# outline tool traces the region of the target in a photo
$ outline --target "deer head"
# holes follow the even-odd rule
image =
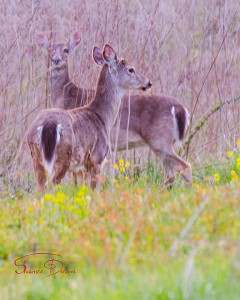
[[[53,44],[52,46],[46,35],[40,34],[36,35],[36,41],[39,46],[44,49],[48,50],[49,54],[51,58],[51,64],[54,69],[63,69],[67,67],[69,54],[79,45],[81,38],[79,33],[75,31],[69,38],[69,40],[65,43]]]
[[[144,91],[150,88],[152,84],[147,77],[144,76],[139,73],[130,65],[124,60],[119,60],[114,50],[110,45],[106,44],[101,52],[99,47],[94,47],[93,52],[93,58],[96,64],[102,66],[107,65],[110,74],[112,78],[112,81],[116,83],[114,84],[123,90],[130,89],[138,90],[139,89]]]

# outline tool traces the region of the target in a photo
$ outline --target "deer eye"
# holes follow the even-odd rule
[[[68,54],[69,53],[69,49],[65,48],[64,51],[64,53]]]
[[[131,67],[128,71],[128,72],[133,74],[134,73],[135,73],[134,69],[132,68]]]

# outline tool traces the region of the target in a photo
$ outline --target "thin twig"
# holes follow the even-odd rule
[[[199,91],[197,97],[192,113],[191,112],[190,125],[189,130],[191,130],[191,126],[193,117],[194,114],[202,92],[204,86],[213,67],[216,61],[223,46],[229,32],[233,23],[239,7],[239,4],[238,6],[229,25],[223,38],[219,48],[214,58],[206,75],[203,81]],[[189,145],[186,150],[186,157],[188,157]]]
[[[131,111],[130,102],[130,92],[129,90],[128,97],[128,112],[127,127],[127,135],[126,137],[127,141],[126,139],[127,146],[126,144],[127,148],[126,147],[127,154],[127,159],[129,159],[129,148],[128,144],[129,140],[129,131],[130,115]]]
[[[197,219],[205,207],[208,202],[210,198],[207,195],[204,201],[203,201],[195,212],[191,217],[188,222],[179,235],[179,237],[175,240],[174,241],[169,249],[169,254],[172,256],[174,256],[176,252],[176,250],[180,241],[184,239],[193,225],[194,223]]]
[[[128,242],[124,250],[120,260],[121,262],[121,264],[123,264],[130,250],[130,248],[131,248],[135,238],[138,228],[142,215],[142,209],[139,213],[130,233],[130,237]]]
[[[32,113],[38,108],[39,108],[40,105],[46,101],[41,101],[38,105],[24,116],[20,119],[15,122],[14,125],[11,126],[6,129],[2,132],[1,131],[0,136],[4,135],[5,133],[13,128],[15,128],[17,124],[24,120]]]
[[[213,105],[211,109],[206,113],[194,128],[192,132],[191,130],[188,135],[188,138],[184,144],[183,148],[184,148],[186,153],[186,157],[188,157],[190,144],[193,138],[196,134],[197,132],[201,130],[209,118],[216,112],[220,110],[227,104],[235,104],[239,103],[240,97],[240,96],[235,98],[234,99],[229,101],[230,100],[223,101],[218,104]]]

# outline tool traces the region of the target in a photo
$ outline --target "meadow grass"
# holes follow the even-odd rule
[[[103,183],[103,187],[98,191],[92,191],[84,186],[75,187],[66,185],[50,188],[43,198],[36,194],[19,191],[13,195],[7,190],[2,190],[0,216],[0,269],[1,299],[88,299],[239,299],[240,291],[239,281],[240,277],[239,251],[240,217],[239,153],[228,153],[225,168],[213,164],[206,169],[197,171],[193,189],[188,189],[179,182],[170,190],[159,185],[161,171],[149,163],[139,177],[134,175],[134,167],[120,159],[115,166],[116,175],[113,190],[108,182]],[[48,277],[38,274],[16,274],[15,271],[20,269],[14,265],[14,259],[34,252],[47,252],[60,254],[67,270],[75,270],[77,274],[58,274]],[[35,268],[41,266],[42,260],[28,262],[28,267]]]

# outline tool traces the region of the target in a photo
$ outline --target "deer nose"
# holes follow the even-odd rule
[[[52,61],[55,65],[59,65],[59,64],[61,60],[59,59],[52,59]]]
[[[147,86],[148,87],[150,88],[152,86],[152,82],[151,84],[150,80]]]
[[[147,85],[143,87],[142,88],[143,91],[145,91],[151,87],[152,85],[153,84],[149,81]]]

